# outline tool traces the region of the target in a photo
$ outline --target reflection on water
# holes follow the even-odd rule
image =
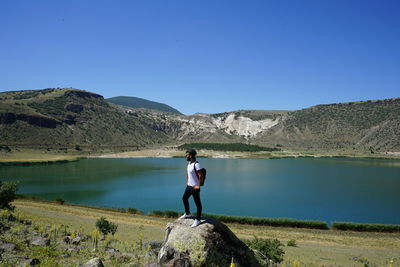
[[[400,223],[400,215],[398,208],[400,201],[400,161],[392,160],[353,159],[343,158],[264,159],[205,159],[200,159],[201,164],[207,168],[207,180],[201,194],[205,213],[213,213],[246,216],[275,217],[287,217],[301,219],[332,221],[351,221],[377,223]],[[121,207],[134,207],[146,212],[153,210],[182,210],[181,197],[184,189],[186,177],[185,173],[186,163],[185,159],[175,159],[144,158],[142,159],[87,159],[69,163],[25,166],[0,166],[0,176],[3,181],[20,181],[19,193],[51,200],[61,197],[68,202],[87,205]]]

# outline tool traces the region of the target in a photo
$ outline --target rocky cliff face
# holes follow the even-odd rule
[[[17,120],[24,121],[32,125],[40,127],[51,128],[56,128],[56,126],[61,124],[61,122],[60,121],[42,116],[33,115],[21,114],[17,114],[9,112],[5,112],[0,114],[0,124],[11,124],[17,121]]]
[[[145,118],[145,122],[149,124],[154,130],[163,132],[170,136],[173,140],[180,141],[199,141],[203,140],[214,141],[250,141],[259,134],[273,127],[285,119],[287,115],[287,111],[269,111],[266,116],[263,112],[257,111],[240,111],[217,114],[198,114],[190,116],[167,114],[140,110],[136,109],[122,108],[129,114],[139,117]],[[250,112],[254,115],[260,113],[259,119],[255,119],[247,114]]]

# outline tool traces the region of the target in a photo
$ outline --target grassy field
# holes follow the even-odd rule
[[[77,153],[62,153],[50,152],[43,150],[23,149],[19,149],[21,150],[15,152],[9,153],[0,152],[0,164],[9,163],[33,163],[48,162],[67,161],[76,160],[85,155]]]
[[[285,254],[284,261],[280,266],[386,266],[390,266],[389,261],[393,261],[392,266],[400,266],[400,233],[365,233],[345,231],[300,229],[296,228],[286,228],[232,224],[228,224],[229,228],[240,238],[253,238],[253,237],[278,239],[285,244],[290,240],[296,240],[297,247],[284,246]],[[163,240],[165,232],[165,226],[171,219],[160,218],[142,215],[136,215],[87,207],[67,205],[30,200],[16,200],[14,204],[18,215],[45,225],[60,224],[68,225],[70,229],[90,232],[95,229],[95,221],[103,216],[118,225],[118,231],[114,237],[124,242],[134,242],[139,235],[143,235],[144,240]]]

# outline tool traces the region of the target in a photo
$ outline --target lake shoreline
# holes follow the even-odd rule
[[[373,155],[365,153],[333,153],[311,152],[286,151],[276,152],[248,152],[226,151],[198,150],[198,157],[212,158],[241,159],[273,159],[296,158],[354,158],[377,159],[395,159],[400,160],[400,152],[392,152],[395,154],[377,154]],[[144,150],[126,152],[112,153],[88,156],[90,158],[167,158],[184,157],[184,150],[170,149],[148,149]]]
[[[135,151],[108,153],[82,153],[76,154],[72,153],[68,154],[49,154],[44,151],[29,151],[29,153],[12,153],[12,155],[0,156],[0,166],[25,165],[42,164],[65,163],[76,161],[89,158],[142,158],[184,158],[184,150],[162,148],[160,149],[146,149]],[[388,154],[375,154],[373,155],[365,153],[339,153],[307,152],[291,151],[269,152],[248,152],[226,151],[198,150],[198,158],[232,159],[278,159],[301,158],[345,158],[383,160],[400,160],[400,152],[391,152]]]

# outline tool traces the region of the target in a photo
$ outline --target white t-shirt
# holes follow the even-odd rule
[[[192,162],[194,163],[189,163],[187,167],[187,172],[188,178],[187,185],[192,186],[200,186],[199,180],[197,175],[195,172],[194,166],[198,172],[201,168],[201,165],[197,162]]]

